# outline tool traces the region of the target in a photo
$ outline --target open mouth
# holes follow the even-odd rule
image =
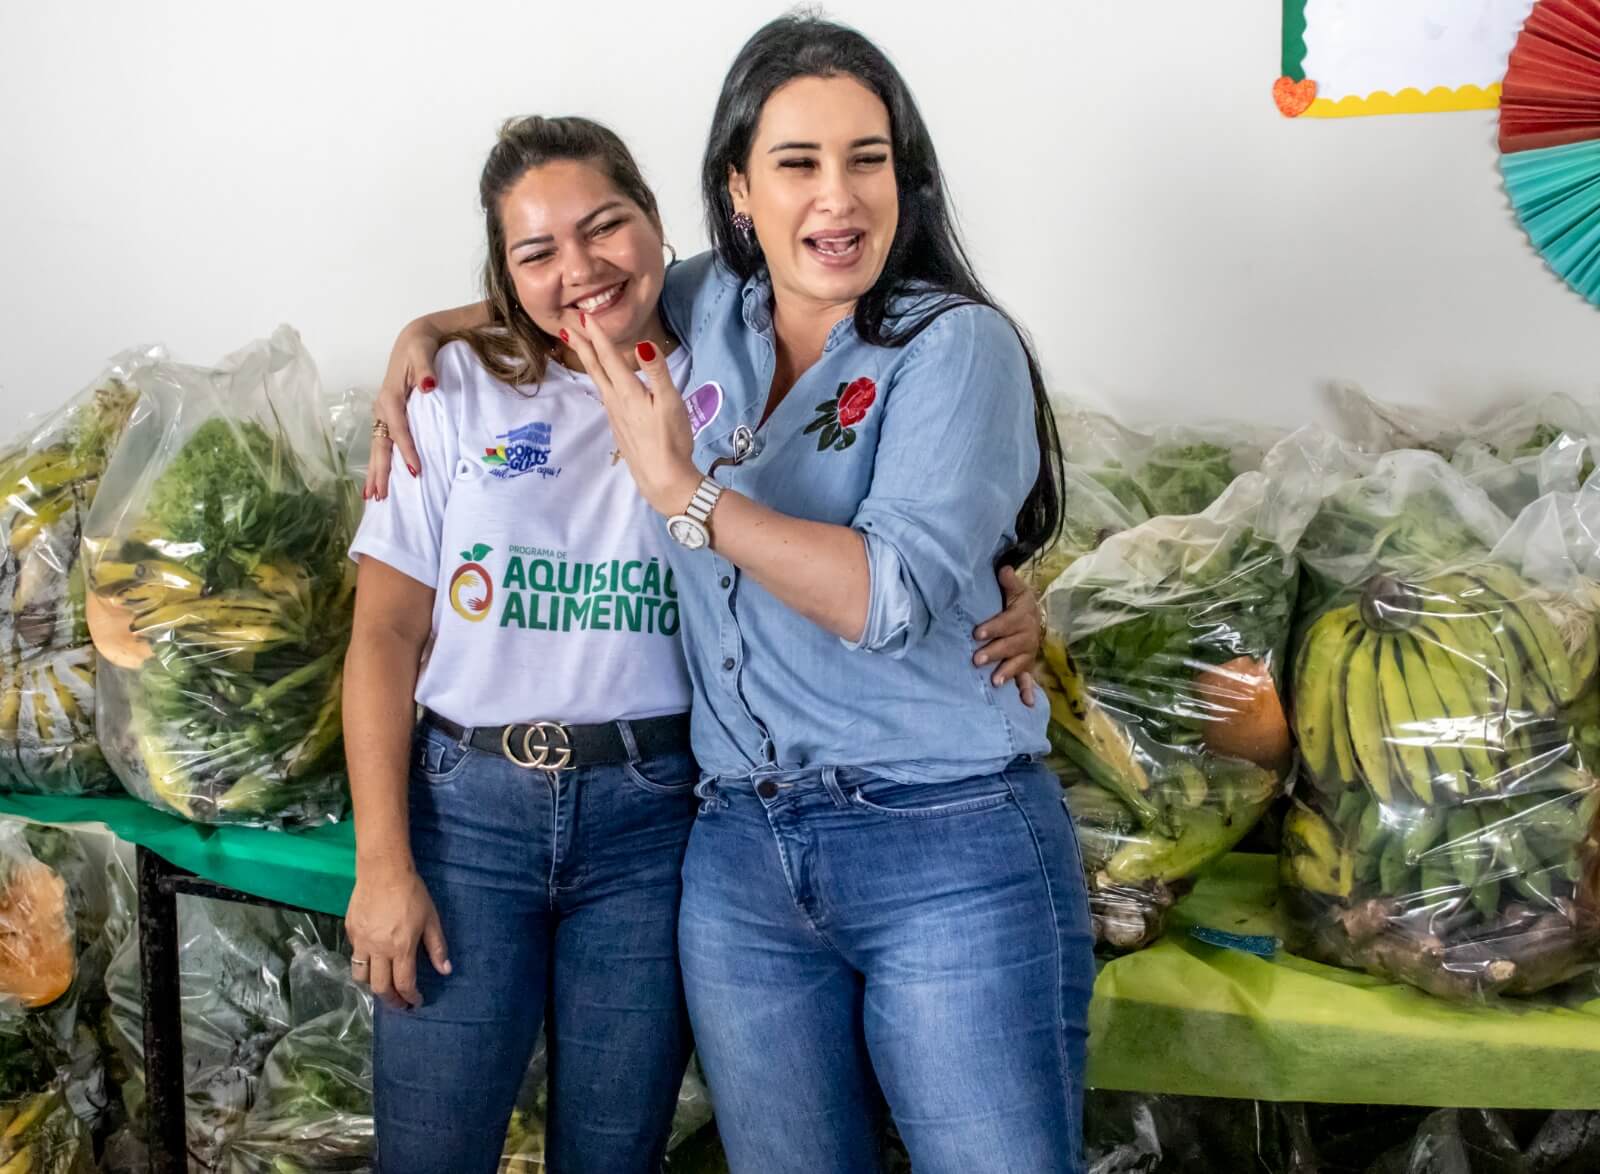
[[[849,265],[861,256],[865,233],[858,230],[833,230],[804,237],[804,243],[809,252],[821,262],[830,265]]]
[[[598,315],[620,302],[628,282],[624,281],[589,296],[573,302],[572,307],[588,315]]]

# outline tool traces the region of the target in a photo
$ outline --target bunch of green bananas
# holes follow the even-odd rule
[[[1304,890],[1343,900],[1373,896],[1468,902],[1483,920],[1493,920],[1508,900],[1556,910],[1572,900],[1583,882],[1584,867],[1597,845],[1592,839],[1595,816],[1600,813],[1600,783],[1590,774],[1564,765],[1541,777],[1543,782],[1562,782],[1562,787],[1501,798],[1485,798],[1446,808],[1386,805],[1362,787],[1348,788],[1328,816],[1300,803],[1287,816],[1283,827],[1285,880]]]
[[[1508,792],[1569,755],[1575,743],[1574,724],[1593,726],[1584,703],[1593,701],[1597,659],[1600,655],[1593,611],[1586,603],[1542,596],[1503,565],[1485,564],[1411,585],[1381,574],[1368,582],[1358,601],[1326,611],[1308,630],[1295,664],[1293,682],[1294,731],[1311,780],[1326,793],[1335,794],[1361,781],[1381,803],[1416,801],[1426,807]]]
[[[1299,945],[1325,960],[1404,980],[1446,997],[1479,998],[1498,993],[1531,994],[1593,966],[1600,937],[1594,913],[1596,879],[1589,872],[1600,859],[1595,823],[1600,811],[1600,779],[1563,763],[1540,776],[1541,790],[1507,796],[1483,796],[1450,807],[1384,804],[1361,784],[1346,789],[1333,803],[1314,795],[1311,805],[1296,802],[1282,825],[1281,875],[1303,931]]]

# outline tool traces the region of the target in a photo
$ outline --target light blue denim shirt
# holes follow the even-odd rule
[[[727,560],[709,551],[674,550],[688,663],[694,690],[692,742],[704,774],[722,779],[829,766],[855,766],[904,782],[947,781],[997,771],[1017,755],[1046,751],[1047,709],[1024,707],[1014,684],[994,687],[987,668],[973,666],[973,627],[1002,607],[993,561],[1014,537],[1015,519],[1039,469],[1032,394],[1024,352],[1009,322],[989,308],[969,304],[947,311],[905,347],[877,347],[862,340],[848,317],[830,332],[821,359],[806,372],[758,431],[776,364],[769,283],[761,276],[742,283],[706,253],[669,270],[662,306],[668,325],[692,352],[692,385],[718,384],[721,404],[696,434],[694,462],[725,486],[787,515],[855,528],[866,539],[871,584],[867,626],[858,644],[840,639],[784,605]],[[914,315],[936,300],[931,295],[903,300],[895,312]]]

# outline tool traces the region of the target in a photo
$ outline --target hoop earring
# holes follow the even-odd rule
[[[675,249],[670,242],[664,242],[664,247],[668,255],[668,265],[677,263],[678,259],[678,255]]]
[[[732,226],[744,244],[749,245],[753,243],[754,237],[754,228],[753,219],[746,213],[741,211],[734,214],[731,219]]]

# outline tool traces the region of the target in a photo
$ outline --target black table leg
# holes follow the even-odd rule
[[[164,882],[167,864],[160,856],[140,846],[137,851],[139,887],[139,918],[146,1108],[151,1174],[187,1174],[184,1068],[181,1031],[179,948],[176,892]]]

